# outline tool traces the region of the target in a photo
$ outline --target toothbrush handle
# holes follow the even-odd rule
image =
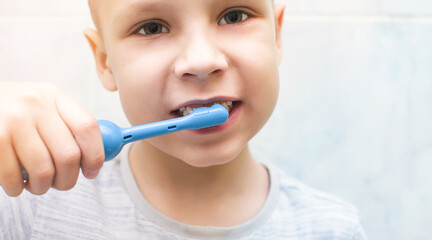
[[[103,141],[105,153],[105,161],[108,161],[114,158],[118,155],[125,144],[132,142],[165,134],[182,130],[188,125],[183,123],[190,117],[182,117],[184,118],[171,119],[158,122],[145,124],[137,126],[126,128],[121,128],[112,122],[105,120],[100,120],[98,121]]]
[[[219,104],[217,104],[210,107],[204,107],[196,109],[189,115],[182,117],[160,121],[127,128],[121,128],[109,121],[104,120],[100,120],[99,123],[104,144],[106,159],[106,161],[114,158],[120,151],[125,144],[136,141],[188,129],[198,129],[215,126],[223,123],[228,119],[229,114],[226,108]]]
[[[188,115],[187,117],[166,120],[152,123],[145,124],[137,126],[126,128],[122,128],[122,135],[123,143],[125,144],[136,141],[153,137],[174,132],[179,131],[186,129],[186,127],[183,123],[187,121]]]
[[[228,118],[229,114],[227,110],[222,106],[219,103],[211,107],[204,107],[196,109],[191,113],[189,115],[178,118],[170,119],[161,121],[122,129],[122,135],[123,143],[125,144],[136,141],[161,135],[175,132],[187,129],[199,129],[207,127],[210,127],[224,123]]]

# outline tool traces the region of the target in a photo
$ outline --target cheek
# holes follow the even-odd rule
[[[140,50],[140,46],[132,45],[122,48],[120,45],[113,54],[115,60],[112,64],[113,73],[116,79],[119,91],[120,98],[123,106],[124,111],[131,124],[134,125],[161,120],[161,116],[158,115],[158,105],[162,98],[164,88],[169,71],[169,64],[164,64],[169,62],[169,56],[161,52]]]
[[[273,110],[277,100],[279,89],[279,82],[277,52],[275,45],[275,42],[270,32],[267,32],[267,35],[259,34],[254,34],[254,36],[250,36],[249,39],[255,39],[254,42],[246,39],[234,46],[232,51],[234,62],[233,64],[237,66],[239,78],[242,79],[242,84],[243,94],[247,99],[246,105],[250,104],[254,110],[254,114],[260,114],[266,118],[270,115]]]

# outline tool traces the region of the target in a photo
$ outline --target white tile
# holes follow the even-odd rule
[[[0,39],[0,80],[7,81],[48,82],[56,85],[79,102],[98,118],[105,118],[125,125],[126,121],[116,94],[111,94],[105,91],[96,76],[94,63],[90,48],[83,34],[83,30],[91,25],[91,20],[85,18],[39,18],[27,19],[0,19],[0,31],[3,35]]]
[[[283,32],[285,53],[281,66],[281,93],[276,111],[269,123],[253,142],[258,159],[274,161],[288,172],[314,186],[334,193],[354,203],[360,208],[370,239],[429,239],[428,223],[432,221],[431,207],[432,195],[431,189],[432,177],[424,171],[432,167],[432,111],[432,23],[395,22],[333,21],[320,22],[308,21],[287,21]]]
[[[0,14],[17,14],[21,15],[30,14],[86,14],[89,12],[87,4],[87,0],[39,0],[35,1],[27,0],[0,0]]]

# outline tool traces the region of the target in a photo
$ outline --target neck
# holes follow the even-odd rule
[[[163,214],[183,223],[198,225],[230,226],[242,223],[248,220],[258,213],[265,201],[269,187],[268,173],[263,166],[254,161],[247,146],[238,156],[226,164],[200,168],[191,166],[181,160],[168,156],[145,141],[141,141],[133,146],[130,153],[130,163],[133,174],[142,193],[150,204]],[[241,205],[243,212],[237,208]]]

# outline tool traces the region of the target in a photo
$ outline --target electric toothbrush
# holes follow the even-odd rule
[[[203,107],[195,109],[190,114],[183,117],[160,121],[127,128],[121,128],[112,122],[105,120],[99,120],[98,122],[103,141],[105,154],[105,162],[113,159],[119,154],[124,145],[136,141],[188,129],[200,129],[214,126],[222,124],[228,119],[229,114],[226,108],[219,104],[216,104],[210,107]],[[22,168],[22,175],[24,180],[27,181],[29,177],[26,170]]]
[[[126,128],[121,128],[109,121],[105,120],[100,120],[98,121],[103,141],[105,152],[105,161],[109,161],[118,155],[125,144],[136,141],[175,132],[188,129],[198,129],[210,127],[222,124],[228,119],[229,114],[226,108],[219,104],[216,104],[210,107],[203,107],[195,109],[188,115],[181,117],[137,126]]]

